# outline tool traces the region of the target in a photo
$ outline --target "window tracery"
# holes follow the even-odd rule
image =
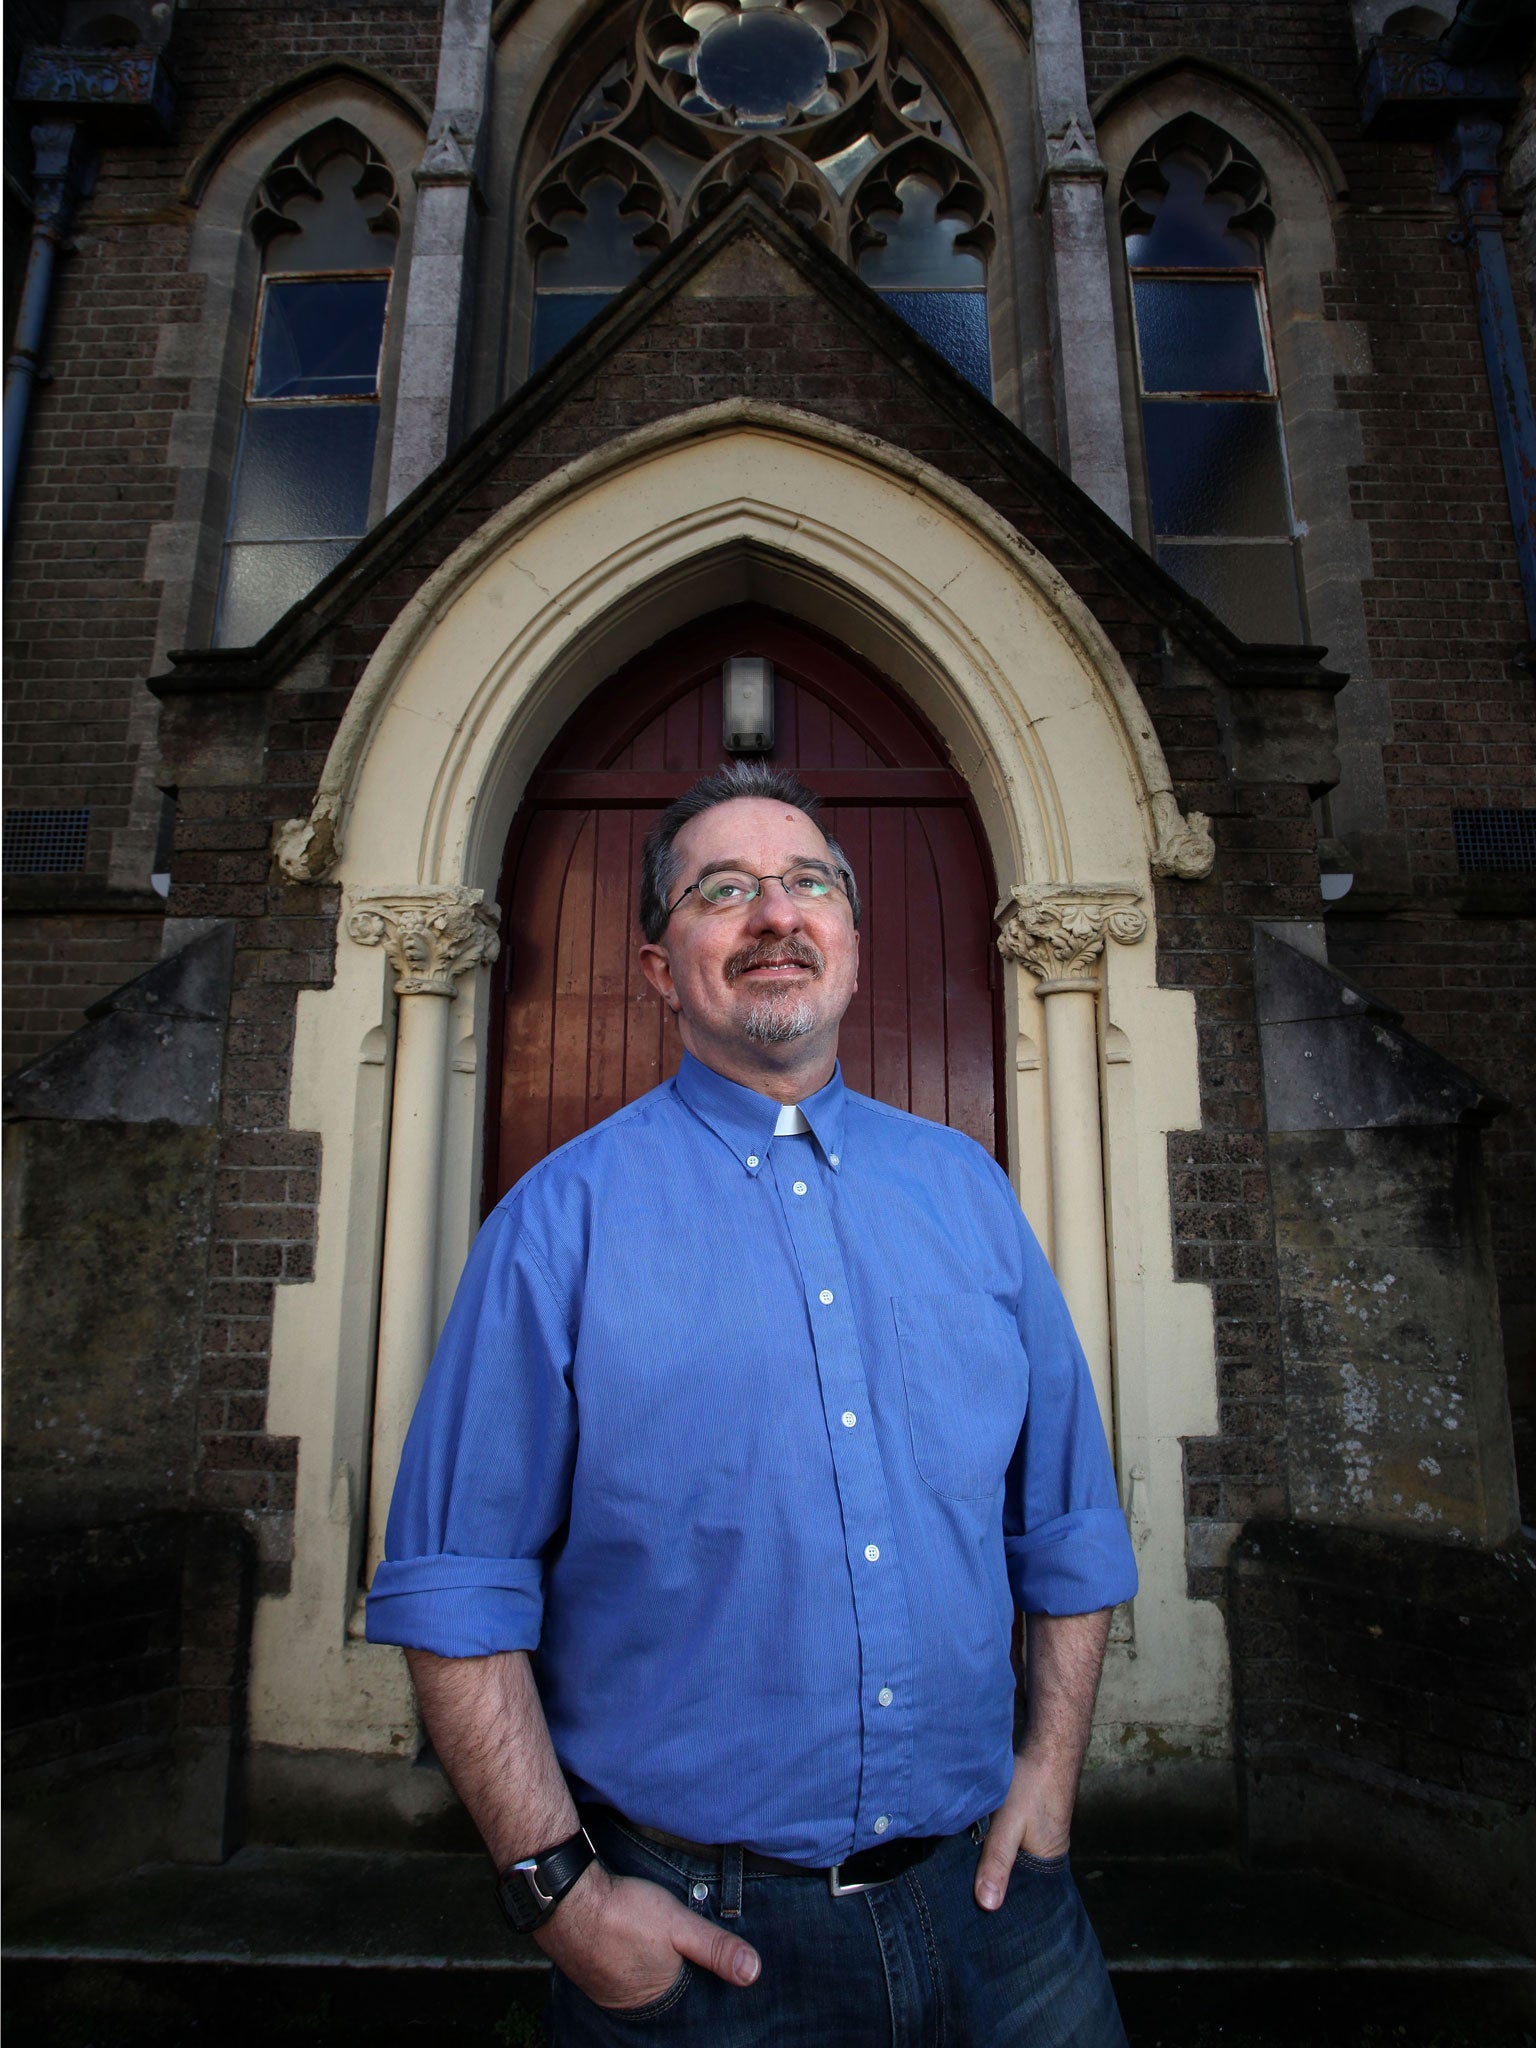
[[[1164,566],[1245,639],[1293,643],[1305,637],[1285,437],[1265,288],[1264,247],[1275,221],[1264,172],[1249,152],[1204,117],[1190,114],[1158,131],[1131,161],[1122,189],[1121,217],[1132,289],[1142,423],[1156,551]]]
[[[952,112],[911,54],[898,46],[876,0],[654,0],[642,10],[628,51],[608,57],[584,91],[530,200],[527,233],[535,263],[532,368],[538,368],[685,227],[719,207],[744,185],[759,185],[861,274],[913,326],[990,395],[991,374],[986,311],[986,262],[995,238],[995,205],[986,180],[965,148]]]

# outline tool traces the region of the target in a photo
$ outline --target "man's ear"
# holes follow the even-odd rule
[[[638,958],[646,978],[661,997],[667,1008],[674,1013],[680,1010],[680,1002],[675,989],[668,953],[662,945],[655,943],[645,943],[639,950]]]
[[[855,995],[858,991],[859,944],[860,934],[856,929],[853,934],[854,956],[854,968],[853,991]]]

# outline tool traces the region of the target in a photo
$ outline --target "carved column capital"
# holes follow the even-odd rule
[[[1147,917],[1139,907],[1142,893],[1130,886],[1066,883],[1016,886],[998,907],[998,949],[1005,957],[1017,961],[1038,979],[1042,995],[1065,989],[1092,989],[1098,986],[1099,966],[1107,940],[1133,945],[1147,933]]]
[[[347,923],[348,936],[363,946],[382,946],[398,978],[394,985],[396,995],[456,996],[456,977],[498,958],[501,943],[495,929],[500,908],[484,904],[482,889],[457,886],[437,887],[369,888],[355,892]]]

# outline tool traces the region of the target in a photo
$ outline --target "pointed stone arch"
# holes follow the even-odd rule
[[[1118,81],[1095,101],[1091,109],[1096,127],[1100,128],[1122,107],[1147,95],[1150,89],[1182,74],[1205,81],[1225,106],[1243,100],[1288,131],[1299,148],[1305,153],[1326,190],[1336,199],[1348,195],[1347,177],[1335,152],[1311,117],[1258,77],[1199,52],[1181,48]]]
[[[819,416],[744,398],[674,416],[605,445],[521,495],[460,546],[399,615],[362,676],[328,756],[310,815],[283,828],[277,857],[292,879],[344,876],[369,857],[356,842],[364,779],[411,721],[402,710],[424,686],[424,650],[453,616],[466,617],[500,565],[514,565],[527,605],[527,646],[499,650],[479,684],[443,681],[454,701],[434,696],[432,722],[443,743],[429,770],[417,740],[404,749],[413,776],[434,794],[405,808],[423,821],[417,871],[482,882],[494,877],[468,874],[471,820],[488,799],[479,749],[555,693],[565,651],[586,632],[655,604],[657,619],[669,608],[663,593],[736,554],[803,564],[803,578],[831,587],[841,569],[850,587],[889,587],[888,618],[908,614],[909,653],[895,664],[960,756],[1000,762],[999,772],[1034,792],[1029,823],[1004,821],[1010,806],[998,793],[991,800],[997,866],[1024,880],[1073,879],[1071,807],[1037,737],[1045,707],[1027,710],[973,621],[930,587],[935,568],[920,546],[903,558],[893,508],[924,503],[929,528],[948,528],[969,559],[973,587],[984,561],[995,571],[997,591],[1029,592],[1089,706],[1123,759],[1135,823],[1117,857],[1154,873],[1200,874],[1210,868],[1210,836],[1203,817],[1181,818],[1160,745],[1130,675],[1094,616],[1043,556],[969,490],[921,459]],[[735,439],[739,479],[769,478],[769,489],[738,487],[706,516],[683,485],[675,526],[659,517],[654,496],[660,478],[715,459]],[[850,532],[835,536],[807,478],[820,467],[830,481],[858,473],[867,496]],[[558,543],[557,588],[526,569],[575,516],[583,537]],[[623,508],[614,530],[634,528],[591,558],[597,505]],[[971,690],[936,680],[963,672],[962,646],[976,666]],[[782,474],[792,456],[805,468],[794,486]],[[1102,827],[1098,796],[1083,798]],[[603,629],[605,656],[621,644]],[[394,859],[405,852],[392,825]],[[989,700],[1001,708],[988,729]]]
[[[216,171],[240,140],[290,100],[296,100],[318,89],[335,92],[351,89],[377,98],[415,124],[424,140],[430,123],[430,112],[413,93],[378,69],[346,59],[331,59],[298,71],[257,93],[220,124],[194,158],[185,175],[179,196],[186,205],[199,206]]]

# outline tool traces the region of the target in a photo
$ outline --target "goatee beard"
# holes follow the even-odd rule
[[[814,1031],[816,1019],[813,1005],[803,998],[789,1001],[770,997],[753,1002],[743,1020],[744,1035],[751,1041],[766,1044],[784,1044]]]

